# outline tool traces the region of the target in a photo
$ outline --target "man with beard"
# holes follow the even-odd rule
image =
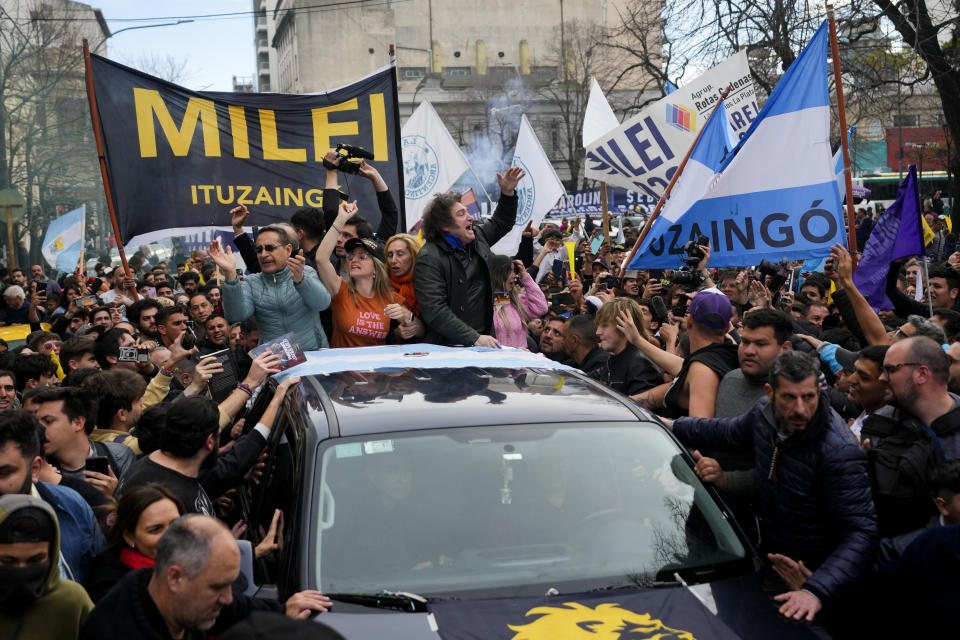
[[[19,403],[17,399],[17,393],[14,373],[7,370],[0,370],[0,411],[11,409],[19,408]]]
[[[761,518],[760,548],[772,562],[779,554],[806,565],[813,571],[800,586],[786,581],[789,590],[775,597],[782,615],[790,619],[812,621],[821,608],[833,606],[846,588],[868,575],[877,549],[877,523],[865,457],[845,423],[818,391],[819,361],[806,354],[792,350],[779,354],[770,369],[766,400],[761,400],[746,415],[724,419],[680,418],[671,424],[675,435],[686,447],[755,453],[756,502]],[[833,610],[843,610],[840,603]]]
[[[892,396],[892,405],[881,408],[864,420],[860,437],[866,449],[877,508],[881,535],[887,537],[898,535],[923,527],[934,513],[926,472],[936,464],[960,458],[960,398],[948,391],[950,359],[937,342],[925,336],[917,336],[894,342],[886,352],[880,380],[886,384]],[[911,469],[920,469],[920,473],[911,473]]]
[[[59,556],[59,536],[57,519],[52,508],[41,499],[26,495],[6,495],[0,498],[0,635],[5,638],[42,638],[52,640],[65,640],[77,638],[83,624],[94,606],[83,588],[75,582],[61,578],[56,560]]]
[[[540,337],[540,352],[549,359],[559,362],[566,360],[568,355],[564,349],[564,329],[567,319],[560,316],[548,318]]]
[[[156,323],[157,317],[161,309],[161,305],[153,299],[144,298],[131,305],[127,312],[128,319],[137,327],[138,331],[142,337],[159,342],[159,336]]]

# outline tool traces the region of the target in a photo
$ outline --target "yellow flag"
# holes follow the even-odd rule
[[[932,230],[926,220],[922,215],[921,220],[923,228],[923,237],[924,245],[929,245],[935,236],[934,232]]]
[[[571,279],[575,278],[575,251],[576,243],[572,241],[564,242],[565,247],[566,245],[569,260],[570,270],[570,275]]]
[[[422,229],[418,229],[417,235],[416,238],[419,246],[423,247]]]
[[[946,225],[948,232],[948,233],[952,233],[952,216],[948,215],[942,217]]]

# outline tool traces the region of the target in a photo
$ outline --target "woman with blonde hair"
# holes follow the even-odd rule
[[[490,271],[494,297],[494,311],[493,318],[496,338],[499,344],[527,349],[527,321],[531,318],[542,316],[548,309],[545,295],[524,267],[522,261],[514,260],[502,255],[493,255],[490,260]]]
[[[358,211],[355,203],[341,203],[337,216],[318,247],[316,259],[318,273],[323,284],[332,297],[331,307],[333,322],[332,348],[384,345],[391,331],[391,320],[409,326],[415,322],[413,311],[405,305],[404,298],[394,290],[380,248],[374,240],[369,238],[351,238],[345,244],[347,270],[346,279],[342,278],[330,260],[343,226]]]
[[[391,236],[385,244],[385,256],[391,282],[393,289],[404,299],[404,305],[414,313],[414,322],[409,325],[401,324],[397,327],[396,336],[401,340],[409,340],[422,336],[426,329],[420,317],[413,282],[413,273],[417,255],[420,249],[420,244],[414,236],[404,233]]]

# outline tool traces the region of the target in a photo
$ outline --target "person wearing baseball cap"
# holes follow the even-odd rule
[[[672,418],[685,416],[709,418],[714,417],[716,396],[720,381],[725,374],[739,366],[737,345],[727,339],[732,313],[732,306],[728,297],[714,286],[695,293],[689,305],[687,319],[687,331],[690,343],[690,354],[685,358],[674,356],[648,344],[640,347],[645,353],[652,352],[651,358],[668,372],[676,376],[673,380],[648,391],[636,398],[644,406],[664,416]]]
[[[393,289],[381,246],[371,238],[350,238],[344,244],[347,273],[344,279],[328,258],[334,250],[343,224],[357,213],[356,204],[343,203],[338,216],[325,235],[317,251],[317,265],[320,278],[332,298],[331,305],[333,329],[330,345],[335,348],[381,345],[385,343],[392,329],[391,322],[411,324],[415,321],[413,312],[404,305],[403,297]]]

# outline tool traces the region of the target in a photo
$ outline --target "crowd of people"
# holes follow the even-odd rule
[[[0,324],[31,326],[23,346],[0,345],[0,624],[5,638],[199,638],[218,634],[265,611],[300,619],[331,608],[331,601],[318,591],[299,592],[283,603],[247,598],[237,588],[241,554],[233,540],[245,525],[230,494],[259,481],[265,444],[284,394],[297,380],[284,381],[255,425],[244,424],[252,400],[279,364],[278,355],[251,353],[255,346],[291,334],[305,350],[411,343],[526,349],[577,368],[661,418],[692,453],[699,477],[717,489],[766,562],[765,583],[784,617],[818,621],[838,637],[937,621],[959,621],[954,602],[960,594],[960,350],[960,255],[938,245],[928,270],[919,256],[890,265],[884,308],[878,312],[854,285],[855,256],[835,246],[823,271],[806,272],[801,262],[711,270],[709,245],[692,248],[685,268],[657,271],[622,268],[639,230],[626,228],[624,243],[611,242],[590,217],[526,227],[516,256],[497,255],[492,248],[515,226],[522,170],[513,167],[498,175],[500,200],[488,221],[474,219],[455,193],[437,194],[424,212],[420,237],[396,232],[399,214],[394,198],[374,166],[364,163],[358,169],[376,193],[380,219],[376,231],[356,205],[339,197],[337,170],[327,170],[323,210],[299,209],[286,222],[261,227],[255,237],[244,230],[250,212],[242,205],[229,212],[245,274],[231,248],[215,242],[181,262],[151,264],[138,252],[124,269],[97,264],[96,275],[49,277],[43,266],[0,270],[4,286]],[[277,512],[254,556],[273,555],[283,542],[283,513]],[[900,612],[900,623],[874,614],[886,604]],[[871,221],[861,214],[855,231],[867,241]],[[869,621],[848,612],[870,606]]]

